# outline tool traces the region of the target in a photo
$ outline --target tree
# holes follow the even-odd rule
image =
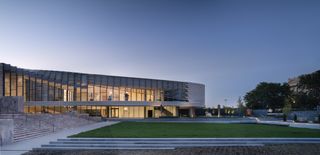
[[[318,105],[320,104],[320,70],[310,74],[307,74],[299,76],[298,88],[298,92],[296,92],[294,93],[295,99],[297,103],[296,106],[300,108],[302,107],[309,108],[314,108]]]
[[[285,100],[285,104],[282,110],[283,114],[283,120],[286,121],[287,120],[287,116],[288,116],[292,109],[292,102],[290,98],[286,98]]]
[[[312,109],[316,107],[316,106],[319,102],[316,98],[307,94],[303,92],[296,92],[292,95],[294,102],[293,104],[292,104],[294,108],[308,109]]]
[[[290,89],[287,83],[282,84],[280,83],[272,83],[262,82],[257,85],[255,89],[252,90],[245,95],[244,99],[248,108],[257,109],[268,109],[270,108],[274,110],[274,109],[278,109],[283,108],[283,107],[285,103],[285,99],[290,95]]]
[[[245,107],[243,102],[241,98],[242,97],[239,97],[237,102],[238,112],[240,116],[243,116],[245,113]]]

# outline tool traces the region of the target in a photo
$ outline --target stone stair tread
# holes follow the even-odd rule
[[[18,133],[14,133],[14,137],[16,137],[28,135],[36,135],[44,133],[50,133],[53,131],[51,130],[44,130],[40,131],[28,132]]]
[[[195,143],[191,144],[183,144],[184,143],[180,144],[140,144],[51,144],[41,145],[41,147],[202,147],[221,146],[263,146],[263,144],[255,143],[250,144],[238,143],[227,143],[203,144],[199,144]]]
[[[172,145],[179,144],[243,144],[245,143],[242,141],[223,141],[225,142],[217,141],[206,142],[200,141],[183,141],[179,142],[169,141],[148,141],[144,142],[140,141],[126,141],[128,142],[122,141],[113,141],[97,142],[79,141],[75,142],[69,141],[62,142],[56,141],[48,143],[51,144],[168,144]],[[255,141],[247,141],[249,142],[245,142],[247,144],[258,143]],[[257,142],[260,143],[261,141]]]
[[[65,139],[57,139],[57,141],[73,141],[77,142],[78,141],[89,142],[93,142],[102,141],[102,142],[106,141],[115,142],[115,141],[122,142],[135,141],[133,142],[140,141],[144,142],[149,141],[160,141],[158,142],[165,141],[171,141],[169,142],[175,141],[179,142],[180,141],[199,141],[203,142],[220,141],[261,141],[300,141],[315,141],[320,142],[320,138],[211,138],[213,139],[209,138],[181,138],[183,139],[177,138],[67,138]]]
[[[16,137],[14,137],[14,142],[19,142],[19,141],[31,139],[39,137],[44,136],[50,133],[42,133],[44,134],[31,135]]]
[[[50,128],[41,128],[40,130],[39,128],[35,128],[35,129],[14,129],[14,132],[29,132],[29,131],[42,131],[42,130],[50,130]],[[52,129],[52,128],[51,129]]]
[[[80,147],[82,148],[76,147],[42,147],[40,148],[33,148],[33,150],[92,150],[90,149],[99,150],[139,150],[143,149],[147,150],[154,149],[152,150],[159,149],[157,150],[170,149],[176,149],[173,147],[143,147],[145,148],[137,147],[130,147],[132,148],[124,147]]]
[[[45,134],[54,133],[50,131],[46,131],[48,132],[44,132],[29,134],[27,134],[15,135],[14,138],[24,137],[31,136],[41,135]]]

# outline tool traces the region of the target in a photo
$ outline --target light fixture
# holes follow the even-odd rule
[[[124,107],[124,110],[127,111],[128,109],[128,107]]]

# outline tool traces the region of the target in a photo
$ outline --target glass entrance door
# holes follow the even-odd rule
[[[119,118],[119,108],[111,108],[111,118]]]

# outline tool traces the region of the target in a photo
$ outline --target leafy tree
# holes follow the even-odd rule
[[[249,92],[245,95],[244,99],[248,108],[257,109],[267,109],[269,108],[274,109],[278,109],[283,108],[284,104],[285,104],[285,100],[290,94],[290,89],[287,83],[282,84],[280,83],[274,83],[260,82],[256,87],[256,88]]]
[[[307,94],[303,92],[297,92],[292,95],[294,101],[292,105],[293,105],[294,108],[308,109],[312,109],[316,107],[316,106],[319,102],[316,98]]]
[[[287,116],[288,116],[292,109],[292,103],[291,99],[287,98],[285,100],[285,104],[282,110],[283,112],[283,120],[286,121],[287,120]]]
[[[298,102],[294,105],[296,106],[302,108],[300,107],[309,108],[313,108],[320,104],[320,70],[313,73],[299,76],[298,90],[299,91],[294,93],[295,101]]]

